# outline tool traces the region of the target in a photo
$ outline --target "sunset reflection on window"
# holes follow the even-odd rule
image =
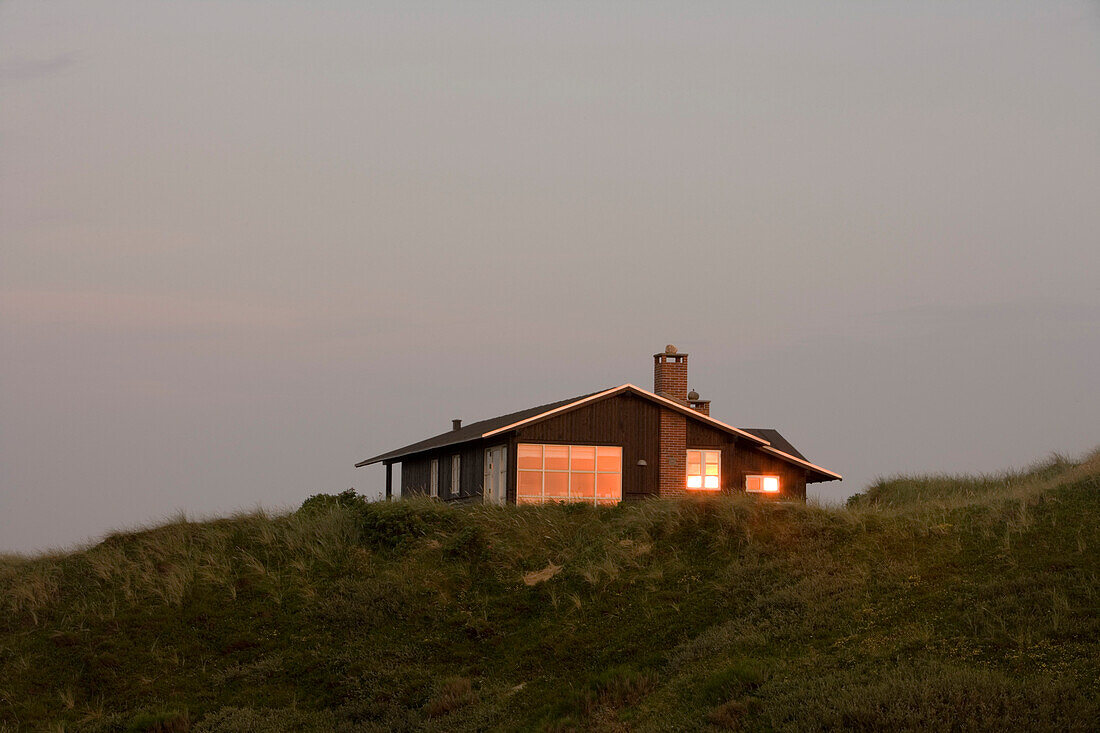
[[[583,502],[600,505],[618,503],[622,497],[622,448],[618,446],[531,444],[519,443],[517,447],[517,503],[521,504],[554,501]]]
[[[716,491],[720,489],[720,450],[702,450],[687,450],[687,489]]]

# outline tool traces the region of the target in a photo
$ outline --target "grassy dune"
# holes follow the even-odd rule
[[[368,505],[352,498],[322,498],[287,516],[246,515],[210,522],[177,521],[145,531],[117,534],[82,552],[31,558],[0,556],[0,730],[276,731],[281,730],[670,730],[970,729],[1095,730],[1100,706],[1100,451],[1081,462],[1056,459],[1022,472],[986,477],[900,477],[878,482],[843,509],[764,503],[748,499],[633,504],[620,507],[449,507],[413,501]]]

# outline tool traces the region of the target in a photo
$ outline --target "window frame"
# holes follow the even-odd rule
[[[430,463],[429,492],[429,497],[438,498],[439,494],[439,458],[431,458]]]
[[[614,444],[533,442],[517,442],[516,455],[516,503],[545,503],[551,501],[560,501],[570,503],[585,503],[597,506],[622,503],[623,499],[624,446]],[[534,446],[540,448],[540,469],[520,469],[519,446]],[[565,497],[546,495],[546,477],[548,473],[565,475],[567,479]],[[546,447],[566,448],[566,469],[546,469]],[[540,473],[540,495],[520,494],[520,473]],[[574,448],[592,449],[593,466],[591,471],[573,470]],[[599,479],[601,475],[618,475],[618,494],[610,498],[601,498],[599,490]],[[612,449],[618,451],[618,471],[600,470],[600,449]],[[592,496],[573,496],[574,475],[592,476]]]
[[[449,495],[453,497],[461,495],[461,454],[455,454],[451,456],[451,484],[449,490]]]
[[[700,491],[717,492],[722,490],[722,448],[688,448],[685,452],[685,488],[690,491]],[[714,463],[717,467],[716,486],[710,487],[706,486],[708,475],[705,470],[710,462],[707,460],[708,454],[712,454],[717,458]],[[701,473],[696,475],[700,480],[700,486],[691,486],[691,480],[694,476],[690,472],[690,467],[692,463],[690,459],[692,453],[700,453],[700,459],[698,463]]]
[[[782,494],[782,487],[781,476],[774,474],[746,474],[744,489],[747,493],[755,493],[773,495]],[[760,479],[760,488],[755,489],[749,488],[750,484],[750,479]],[[774,479],[776,488],[772,490],[764,488],[767,479]]]

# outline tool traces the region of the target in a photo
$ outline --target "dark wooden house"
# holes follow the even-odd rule
[[[463,426],[457,419],[449,431],[359,462],[357,467],[380,463],[386,467],[386,496],[392,496],[392,465],[401,463],[401,492],[404,496],[422,494],[446,500],[473,500],[497,503],[541,503],[547,501],[581,501],[602,505],[643,498],[747,492],[770,498],[805,501],[807,484],[841,479],[840,475],[810,462],[774,429],[735,428],[710,416],[710,403],[687,389],[687,355],[670,346],[654,356],[654,388],[653,392],[628,384],[536,407]]]

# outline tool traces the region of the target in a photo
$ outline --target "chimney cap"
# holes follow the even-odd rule
[[[698,401],[700,397],[699,393],[693,390],[687,394],[687,399],[691,401]]]
[[[673,344],[669,344],[665,346],[664,353],[669,354],[677,354],[677,349]]]

